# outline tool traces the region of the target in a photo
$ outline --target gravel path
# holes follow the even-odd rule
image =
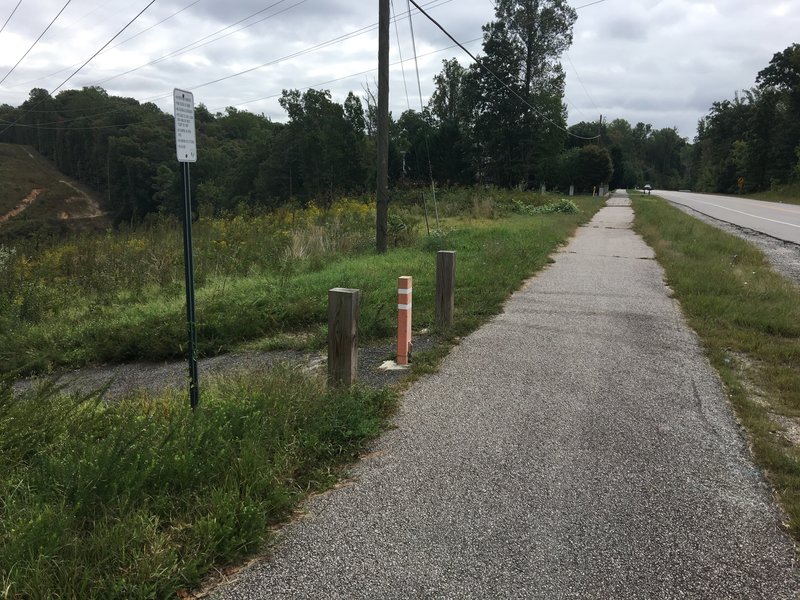
[[[55,380],[67,393],[89,393],[105,387],[104,399],[115,400],[144,391],[153,394],[169,389],[177,389],[188,386],[188,370],[187,361],[151,363],[144,362],[84,368],[61,374]],[[288,350],[284,351],[233,353],[198,360],[201,393],[204,385],[209,379],[273,368],[281,364],[304,368],[325,375],[326,357],[323,353],[308,353]],[[394,357],[395,349],[393,342],[386,342],[359,347],[359,365],[358,382],[377,388],[397,383],[407,375],[409,371],[385,371],[378,368],[385,361]],[[416,334],[413,341],[415,353],[433,348],[437,341],[430,336]],[[40,378],[29,378],[15,383],[14,388],[17,393],[23,392],[40,382]]]
[[[305,598],[614,598],[788,599],[798,597],[794,545],[781,526],[781,516],[761,475],[753,463],[718,380],[666,288],[651,250],[629,228],[633,216],[626,197],[615,196],[557,257],[556,262],[512,297],[504,313],[463,341],[444,362],[441,371],[414,384],[406,394],[395,425],[354,470],[350,484],[313,499],[305,506],[306,516],[286,527],[270,558],[257,561],[210,595],[216,599]]]

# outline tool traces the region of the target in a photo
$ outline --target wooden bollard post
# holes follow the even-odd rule
[[[398,278],[398,328],[397,351],[397,364],[402,366],[408,365],[411,352],[412,338],[412,276],[403,276]]]
[[[449,327],[453,324],[454,302],[455,287],[456,253],[453,251],[438,251],[437,256],[436,283],[436,304],[435,308],[436,324],[440,326]]]
[[[358,366],[358,327],[360,296],[360,290],[341,288],[329,289],[328,302],[328,383],[333,386],[350,386],[356,382]]]

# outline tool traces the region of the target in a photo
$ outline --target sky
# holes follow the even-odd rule
[[[171,114],[173,88],[187,89],[214,113],[230,106],[266,115],[277,122],[287,120],[278,102],[282,89],[327,89],[341,103],[351,90],[363,97],[366,87],[377,88],[378,0],[158,0],[60,90],[98,85],[112,94],[153,102]],[[652,124],[655,128],[674,127],[690,141],[695,135],[697,124],[715,100],[732,99],[736,91],[753,87],[756,75],[774,55],[800,39],[800,0],[594,0],[569,0],[578,13],[573,44],[561,61],[566,74],[567,123],[619,118]],[[150,3],[145,0],[0,0],[0,65],[0,104],[20,105],[34,86],[53,91]],[[395,118],[410,107],[416,110],[429,99],[443,60],[455,57],[466,67],[472,60],[417,11],[409,23],[407,0],[392,0],[397,20],[391,27],[390,104]],[[418,0],[425,10],[476,55],[481,51],[482,26],[494,18],[494,0]],[[67,3],[65,9],[13,71],[9,72]],[[418,81],[410,26],[413,25],[419,76]]]

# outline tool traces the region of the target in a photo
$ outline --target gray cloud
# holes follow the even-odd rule
[[[681,134],[692,139],[698,121],[714,101],[732,97],[735,90],[751,87],[759,70],[777,53],[793,42],[800,27],[800,0],[642,0],[636,3],[608,0],[580,10],[569,61],[564,60],[570,123],[604,116],[652,123],[656,127],[677,126]],[[377,34],[372,26],[377,22],[377,2],[342,0],[238,0],[230,2],[203,0],[170,20],[97,57],[67,87],[91,85],[165,55],[268,6],[276,5],[236,28],[267,16],[274,16],[223,39],[107,82],[108,93],[135,97],[142,101],[153,99],[165,110],[170,111],[172,87],[192,87],[286,57],[295,56],[215,84],[196,88],[195,98],[215,110],[231,105],[266,114],[277,121],[286,117],[276,101],[282,89],[323,86],[340,102],[350,90],[361,93],[362,87],[376,78]],[[33,86],[52,88],[71,72],[65,68],[83,62],[144,6],[147,0],[76,0],[0,89],[0,103],[20,104]],[[6,73],[63,5],[63,0],[26,0],[0,37],[0,77]],[[431,12],[458,40],[481,38],[481,26],[492,18],[491,2],[484,0],[427,0]],[[470,60],[458,49],[441,50],[453,44],[420,15],[414,21],[419,61],[423,100],[431,96],[433,76],[440,70],[442,59],[456,57],[466,66]],[[406,87],[400,65],[393,66],[391,76],[392,114],[399,115],[409,104],[417,109],[419,102],[405,3],[394,0],[405,70]],[[124,40],[189,5],[193,0],[160,0],[119,39]],[[361,35],[309,52],[305,50],[363,28]],[[392,29],[392,62],[400,61],[394,25]],[[0,21],[11,8],[6,2],[0,10]],[[471,43],[470,50],[480,52],[480,43]]]

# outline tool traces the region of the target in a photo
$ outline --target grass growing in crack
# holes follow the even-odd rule
[[[15,398],[6,387],[0,394],[0,598],[173,598],[178,588],[195,586],[213,565],[224,565],[258,549],[264,543],[269,526],[285,518],[303,495],[331,485],[338,465],[354,458],[365,443],[380,431],[396,400],[390,391],[326,391],[323,383],[296,370],[280,369],[267,376],[242,376],[217,382],[204,390],[201,406],[193,413],[187,409],[183,393],[107,404],[95,396],[67,397],[50,388]]]
[[[741,421],[750,433],[755,454],[779,493],[788,514],[792,533],[800,540],[800,449],[781,433],[782,427],[776,423],[776,416],[797,419],[800,413],[800,288],[772,271],[762,252],[746,241],[717,229],[687,215],[658,198],[631,194],[636,215],[635,228],[655,250],[657,258],[666,271],[667,280],[681,304],[691,326],[701,337],[711,362],[721,375]]]

